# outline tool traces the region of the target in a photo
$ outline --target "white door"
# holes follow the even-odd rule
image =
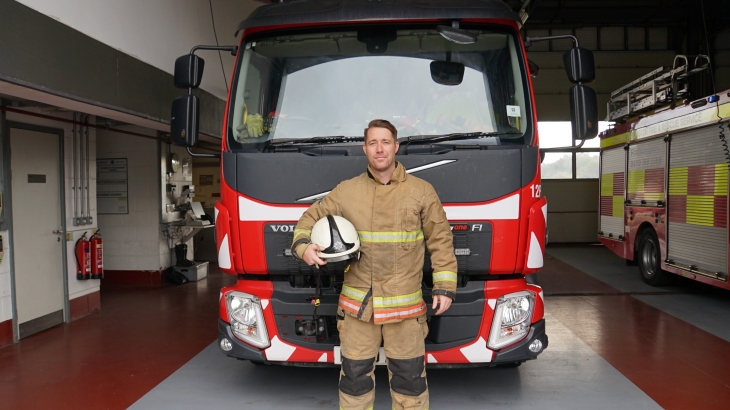
[[[22,338],[63,323],[64,291],[62,256],[64,241],[57,232],[62,230],[59,167],[59,135],[12,128],[10,133],[13,240],[13,249],[18,335]]]

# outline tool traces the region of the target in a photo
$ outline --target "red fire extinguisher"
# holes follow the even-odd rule
[[[97,229],[95,233],[91,236],[90,240],[91,256],[91,279],[103,279],[103,248],[102,239],[99,233],[100,229]]]
[[[77,267],[77,280],[85,280],[90,279],[91,273],[90,243],[86,237],[86,231],[76,243],[75,252]]]

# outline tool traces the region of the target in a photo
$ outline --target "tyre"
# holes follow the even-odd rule
[[[661,253],[658,238],[652,229],[644,231],[639,240],[637,256],[638,256],[638,265],[642,280],[647,284],[651,286],[662,286],[668,284],[671,280],[671,274],[661,269]]]

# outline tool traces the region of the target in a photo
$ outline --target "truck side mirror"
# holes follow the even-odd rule
[[[590,50],[578,47],[575,47],[563,54],[564,67],[569,80],[575,84],[590,83],[594,81],[595,77],[595,70],[593,53]]]
[[[594,90],[583,84],[593,82],[595,78],[595,70],[593,54],[590,50],[582,48],[576,46],[562,55],[568,79],[575,85],[570,88],[570,107],[572,131],[573,140],[585,140],[594,138],[598,132],[598,112],[596,95]]]
[[[199,107],[199,100],[197,96],[188,94],[177,98],[173,101],[171,116],[171,140],[174,145],[192,147],[196,145],[198,141],[200,108]]]
[[[192,54],[187,54],[176,59],[175,63],[174,78],[174,85],[178,88],[198,88],[202,79],[204,68],[204,60],[196,55]]]
[[[593,54],[590,50],[579,47],[578,39],[571,35],[558,35],[545,37],[529,37],[525,39],[525,48],[533,42],[569,39],[573,41],[574,47],[562,55],[568,79],[575,85],[571,86],[569,97],[573,140],[585,140],[594,138],[598,131],[598,112],[596,95],[594,89],[582,84],[594,82],[595,76],[595,70]]]
[[[569,96],[572,133],[573,140],[585,140],[595,138],[598,132],[598,122],[597,101],[595,91],[591,88],[582,84],[578,84],[571,87]]]

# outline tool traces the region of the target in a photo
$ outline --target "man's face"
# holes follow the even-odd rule
[[[387,128],[375,128],[369,129],[363,149],[367,157],[370,167],[374,170],[380,172],[384,172],[395,167],[395,155],[398,148],[399,144]]]

